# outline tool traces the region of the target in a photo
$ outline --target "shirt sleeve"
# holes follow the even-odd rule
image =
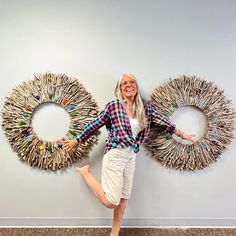
[[[86,139],[94,132],[106,124],[109,119],[109,102],[105,107],[98,115],[98,116],[87,125],[85,127],[76,138],[79,143],[83,142]]]
[[[152,104],[151,107],[152,121],[152,125],[154,125],[154,126],[163,128],[165,131],[172,135],[174,132],[176,126],[168,119],[164,116],[158,111],[157,110]]]

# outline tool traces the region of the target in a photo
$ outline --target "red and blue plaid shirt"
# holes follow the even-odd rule
[[[145,108],[146,112],[147,120],[147,127],[139,132],[135,138],[133,137],[130,124],[128,114],[127,116],[125,108],[121,102],[117,99],[112,101],[108,103],[105,107],[94,120],[89,123],[77,137],[78,143],[83,142],[87,138],[95,131],[105,125],[108,132],[108,137],[106,143],[105,153],[111,149],[116,148],[120,148],[131,147],[136,154],[139,150],[139,144],[143,143],[146,139],[150,131],[150,128],[154,126],[162,126],[168,133],[173,134],[175,127],[173,123],[164,116],[158,112],[152,104],[147,103]]]

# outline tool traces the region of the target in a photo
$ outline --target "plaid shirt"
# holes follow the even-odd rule
[[[135,139],[133,137],[129,120],[128,116],[124,107],[121,102],[117,99],[112,101],[108,103],[105,107],[94,120],[87,125],[84,129],[77,137],[78,143],[83,142],[87,138],[95,131],[105,125],[108,132],[108,137],[106,143],[105,153],[111,149],[116,148],[132,147],[133,150],[136,154],[139,150],[139,144],[143,143],[146,139],[150,131],[150,128],[154,126],[162,126],[168,133],[172,134],[176,126],[173,124],[161,114],[157,111],[153,105],[149,103],[145,107],[147,119],[147,127],[138,133]]]

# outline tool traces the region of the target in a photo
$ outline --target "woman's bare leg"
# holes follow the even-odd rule
[[[94,193],[96,196],[102,203],[104,205],[108,208],[113,208],[117,207],[117,206],[113,204],[109,201],[106,199],[105,194],[101,186],[101,184],[96,178],[90,171],[90,169],[89,165],[87,165],[81,168],[76,168],[76,169],[81,175],[85,180],[90,188]]]
[[[120,203],[115,209],[114,207],[113,221],[112,228],[110,236],[118,236],[119,234],[120,228],[122,221],[124,213],[127,203],[128,200],[126,199],[122,199],[121,198]]]

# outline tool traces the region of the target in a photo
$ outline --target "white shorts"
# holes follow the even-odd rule
[[[102,175],[101,182],[103,190],[108,201],[115,205],[119,205],[121,198],[129,199],[131,194],[133,182],[133,178],[135,169],[135,159],[136,155],[130,148],[126,148],[120,149],[117,148],[109,150],[103,157],[102,171]]]

